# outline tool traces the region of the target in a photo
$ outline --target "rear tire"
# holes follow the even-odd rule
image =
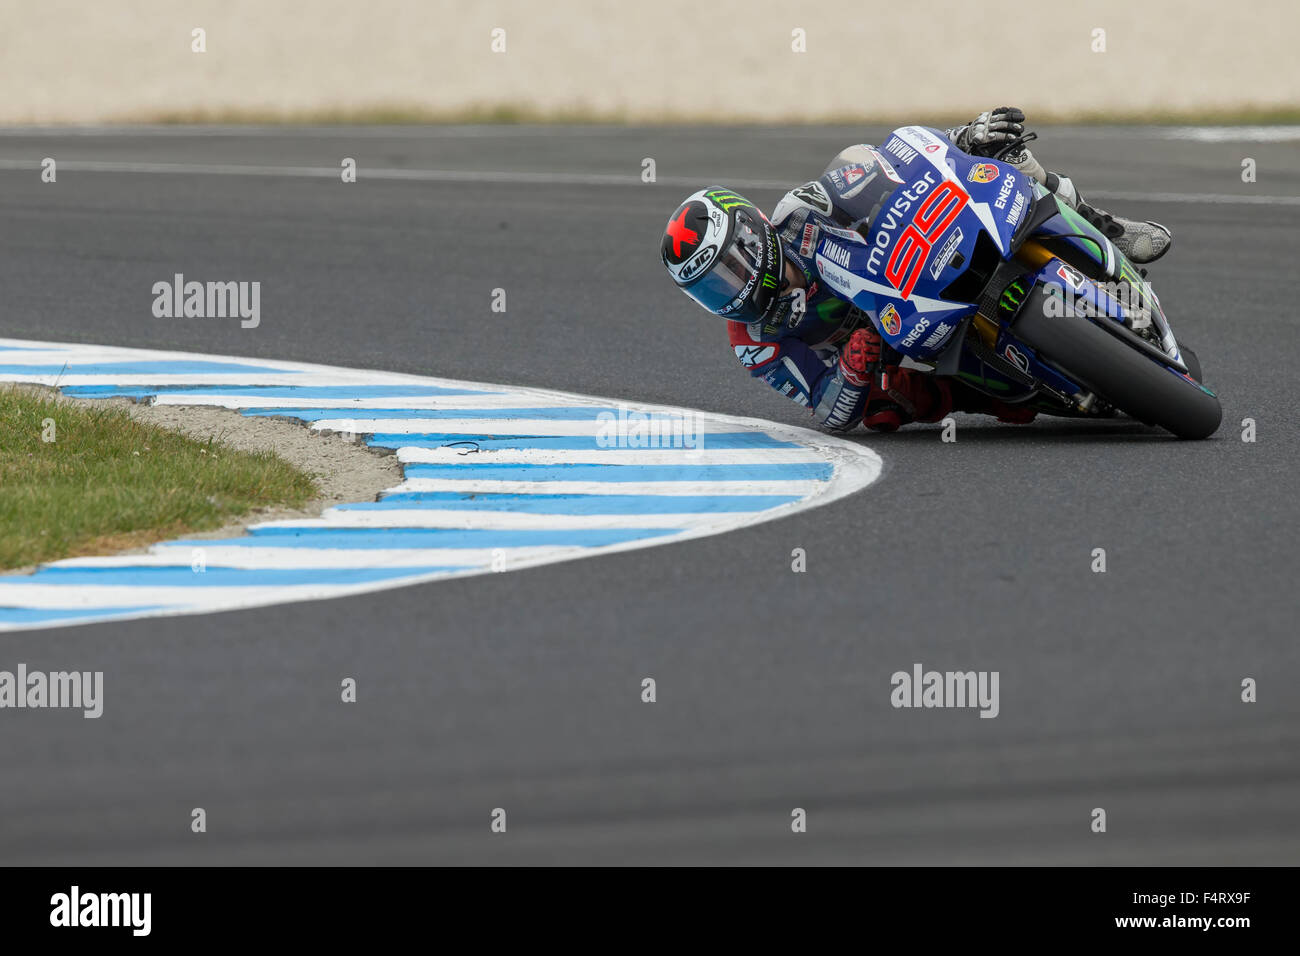
[[[1164,428],[1181,438],[1202,439],[1211,436],[1220,425],[1222,413],[1218,398],[1184,377],[1156,363],[1088,319],[1074,315],[1047,315],[1044,309],[1045,295],[1029,303],[1014,325],[1015,334],[1038,353],[1043,360],[1135,419]],[[1199,378],[1199,361],[1193,367],[1194,353],[1187,362],[1194,377]]]

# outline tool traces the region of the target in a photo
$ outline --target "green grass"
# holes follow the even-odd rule
[[[267,506],[299,507],[319,494],[312,479],[270,452],[251,453],[232,449],[215,440],[197,441],[170,430],[132,420],[124,408],[70,404],[24,390],[0,387],[0,570],[22,567],[64,557],[109,553],[158,541],[180,534],[214,529],[252,510]],[[52,418],[54,442],[43,441]]]

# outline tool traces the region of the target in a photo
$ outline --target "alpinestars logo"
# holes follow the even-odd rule
[[[792,194],[798,199],[811,206],[824,214],[831,214],[832,206],[830,198],[820,183],[814,181],[805,184],[792,190]]]
[[[746,346],[738,345],[734,347],[737,357],[743,366],[747,368],[757,367],[771,360],[775,354],[775,348],[770,345],[756,345]]]

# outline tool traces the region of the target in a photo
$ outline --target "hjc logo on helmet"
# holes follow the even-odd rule
[[[717,250],[716,245],[710,244],[700,249],[686,262],[679,269],[678,276],[681,281],[686,282],[692,279],[710,264]]]

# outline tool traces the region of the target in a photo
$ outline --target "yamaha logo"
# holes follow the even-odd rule
[[[826,242],[823,247],[823,253],[824,257],[842,268],[848,269],[850,260],[850,251],[846,248],[831,242]]]

